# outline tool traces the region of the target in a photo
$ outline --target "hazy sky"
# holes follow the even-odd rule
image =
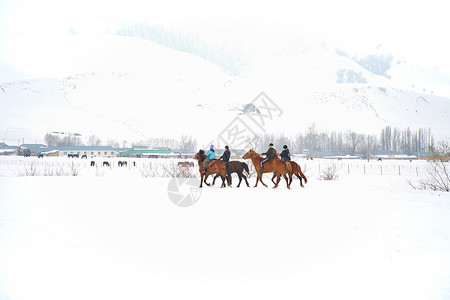
[[[0,0],[0,61],[17,63],[37,44],[43,52],[62,46],[61,38],[67,34],[71,25],[82,34],[97,34],[112,28],[122,21],[139,20],[191,30],[199,33],[201,37],[208,38],[220,36],[252,44],[252,37],[264,38],[265,32],[271,32],[276,35],[290,34],[294,37],[296,32],[306,33],[317,36],[324,36],[329,40],[337,40],[356,49],[383,43],[390,50],[397,51],[421,61],[429,61],[435,65],[439,62],[450,63],[450,43],[446,31],[450,26],[446,1],[433,0],[423,1],[402,1],[388,0],[370,1],[336,0],[318,1],[214,1],[192,0],[162,1],[130,0],[126,1],[92,0],[66,1],[58,0]],[[29,38],[31,43],[24,42]],[[34,55],[39,55],[37,49]]]

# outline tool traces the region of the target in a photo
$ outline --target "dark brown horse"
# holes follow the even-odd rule
[[[304,180],[306,185],[307,181],[307,179],[306,177],[301,170],[300,166],[295,162],[293,161],[289,161],[289,164],[290,162],[292,168],[292,172],[289,175],[289,180],[290,178],[289,185],[291,185],[293,179],[293,175],[295,175],[299,178],[301,187],[305,187],[304,186],[302,183],[302,177]],[[275,179],[276,175],[275,173],[272,178],[272,181],[275,185],[274,177]]]
[[[247,185],[248,188],[249,186],[249,182],[248,184],[247,177],[243,173],[244,169],[249,175],[249,169],[247,164],[243,162],[235,161],[230,161],[229,163],[228,161],[229,168],[229,172],[227,172],[227,178],[228,186],[231,186],[231,174],[236,172],[239,178],[239,183],[236,187],[240,187],[241,182],[243,177]],[[214,178],[212,185],[214,185],[216,178],[220,175],[216,175]]]
[[[290,184],[286,175],[291,173],[292,169],[291,165],[287,162],[283,161],[277,157],[273,159],[264,163],[264,173],[275,173],[277,180],[273,188],[277,188],[280,180],[280,176],[283,176],[285,178],[288,189],[290,189]],[[251,149],[242,157],[245,159],[251,159],[257,173],[257,180],[255,186],[256,188],[260,180],[264,186],[268,187],[262,180],[262,174],[260,174],[260,168],[261,170],[260,164],[263,159],[263,157],[252,149]]]
[[[218,160],[213,161],[206,169],[206,173],[202,173],[203,167],[203,162],[206,158],[206,154],[205,154],[204,150],[198,150],[200,151],[196,154],[195,154],[194,158],[197,159],[199,167],[199,171],[201,175],[201,179],[200,188],[202,188],[203,181],[207,186],[211,185],[206,182],[206,180],[210,174],[218,174],[221,176],[222,180],[222,184],[221,188],[226,187],[225,183],[226,173],[226,164],[224,161]]]

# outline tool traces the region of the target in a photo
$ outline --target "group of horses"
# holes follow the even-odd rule
[[[205,150],[201,150],[193,157],[198,160],[199,170],[201,177],[200,188],[202,188],[204,182],[207,186],[211,186],[206,181],[209,175],[215,174],[215,176],[212,184],[214,185],[216,178],[221,177],[222,181],[222,187],[226,187],[225,180],[227,180],[228,186],[231,186],[231,173],[237,173],[239,180],[237,187],[239,187],[243,178],[249,188],[249,184],[247,178],[243,173],[244,169],[249,175],[249,169],[246,163],[238,161],[232,161],[228,162],[228,173],[227,170],[227,162],[220,160],[213,160],[206,169],[205,173],[202,172],[203,168],[203,162],[206,158]],[[287,187],[289,190],[293,179],[293,175],[299,178],[301,187],[303,187],[302,178],[307,184],[307,179],[301,170],[300,166],[296,162],[292,161],[287,162],[279,159],[278,155],[272,160],[268,161],[263,164],[263,173],[273,173],[272,182],[275,184],[273,188],[277,188],[282,175],[286,181]],[[257,179],[254,187],[257,187],[259,181],[266,187],[268,186],[262,181],[261,164],[264,158],[251,148],[243,157],[243,159],[251,159],[257,174]],[[274,180],[276,177],[276,183]]]

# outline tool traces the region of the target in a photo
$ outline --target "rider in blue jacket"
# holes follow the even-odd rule
[[[211,144],[210,149],[206,154],[206,158],[203,162],[203,169],[202,173],[205,173],[206,171],[206,169],[210,162],[214,159],[215,155],[215,152],[213,144],[212,146]]]

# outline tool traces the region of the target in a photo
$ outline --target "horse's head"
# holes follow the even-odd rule
[[[206,157],[205,152],[204,154],[204,150],[199,150],[199,151],[197,154],[196,153],[194,157],[195,159],[203,161]]]
[[[254,155],[258,154],[252,149],[251,149],[246,153],[244,154],[243,158],[246,159],[250,159],[252,158],[256,156]]]

